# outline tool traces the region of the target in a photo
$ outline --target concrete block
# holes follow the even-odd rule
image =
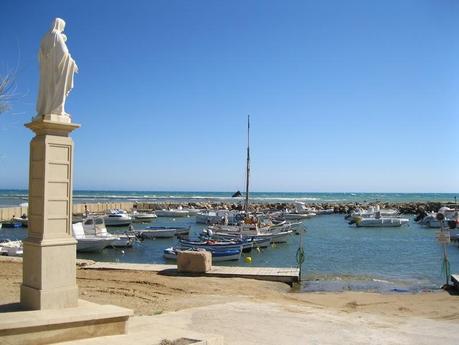
[[[205,273],[211,270],[212,266],[212,257],[210,252],[206,251],[182,251],[177,253],[177,269],[179,272],[190,273]]]

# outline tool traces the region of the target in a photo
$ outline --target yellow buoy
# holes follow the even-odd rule
[[[251,263],[252,262],[252,258],[250,257],[245,257],[244,260],[246,263]]]

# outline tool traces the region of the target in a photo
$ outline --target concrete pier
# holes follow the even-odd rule
[[[260,267],[248,267],[226,266],[212,266],[211,270],[205,273],[193,274],[194,275],[225,278],[244,278],[271,281],[283,282],[291,285],[299,281],[299,270],[296,268]],[[86,269],[127,270],[140,271],[151,271],[166,275],[191,275],[178,272],[176,265],[156,264],[140,264],[122,263],[96,262],[96,263],[82,267]]]

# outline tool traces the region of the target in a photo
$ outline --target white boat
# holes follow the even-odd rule
[[[272,226],[260,227],[256,224],[242,224],[238,226],[226,226],[222,225],[216,226],[210,226],[208,229],[214,232],[218,235],[230,234],[234,235],[251,236],[255,236],[260,238],[265,237],[269,237],[272,243],[285,243],[293,232],[291,224],[288,223],[281,226]]]
[[[211,211],[203,211],[196,214],[196,223],[203,224],[211,225],[216,224],[238,224],[244,218],[244,214],[237,211],[221,210]]]
[[[188,215],[191,216],[195,216],[199,213],[204,211],[203,209],[191,208],[184,208],[183,210],[188,212]]]
[[[363,218],[372,218],[377,216],[384,217],[393,217],[397,216],[398,212],[397,210],[393,209],[380,209],[379,205],[375,205],[377,206],[375,207],[372,206],[368,208],[368,210],[358,208],[352,212],[351,211],[350,218],[353,219],[357,219],[358,217]]]
[[[268,236],[271,237],[271,243],[286,243],[290,237],[293,233],[292,229],[280,232],[271,234],[264,234],[264,236]]]
[[[205,212],[200,212],[196,214],[196,223],[201,224],[205,224],[209,225],[214,224],[222,224],[224,221],[224,217],[226,213],[227,212],[219,211],[203,211]]]
[[[458,242],[459,240],[459,230],[457,230],[451,229],[450,231],[449,229],[450,235],[450,240],[456,242]]]
[[[111,210],[110,213],[106,214],[103,218],[106,226],[127,226],[131,224],[132,222],[132,217],[127,214],[126,211],[120,210]]]
[[[429,213],[425,212],[422,213],[415,219],[419,224],[424,225],[430,228],[441,228],[441,222],[437,218],[437,214],[439,213],[444,215],[444,223],[446,227],[449,221],[456,221],[456,223],[459,223],[459,216],[458,211],[447,207],[443,207],[439,209],[438,213],[432,212]]]
[[[168,209],[156,210],[155,212],[158,217],[170,217],[172,218],[185,217],[189,216],[189,211],[187,210],[185,210],[181,207],[179,207],[175,209]]]
[[[294,205],[295,209],[292,211],[286,211],[282,213],[281,218],[288,220],[301,220],[310,218],[317,215],[314,213],[312,209],[306,207],[305,203],[301,202],[295,202]]]
[[[0,242],[0,255],[7,256],[22,256],[23,254],[23,246],[22,241],[18,240],[14,241],[6,240]]]
[[[316,215],[315,213],[296,213],[294,212],[290,213],[286,212],[282,214],[281,218],[285,219],[286,220],[302,220],[310,218]]]
[[[409,219],[403,218],[385,217],[381,217],[379,218],[359,218],[355,220],[355,223],[357,227],[399,227],[401,226],[409,223]]]
[[[72,224],[72,233],[73,237],[77,240],[77,251],[82,252],[100,252],[105,248],[112,245],[113,239],[109,238],[100,237],[93,235],[86,235],[84,231],[83,225],[80,221],[79,223]]]
[[[106,239],[112,239],[112,244],[110,246],[120,248],[132,247],[136,239],[135,233],[129,234],[130,233],[120,234],[112,234],[108,232],[105,226],[103,217],[91,217],[83,220],[83,226],[84,232],[86,236],[94,236]]]
[[[166,227],[156,226],[152,226],[141,230],[134,230],[134,233],[139,237],[144,239],[167,238],[171,238],[179,234],[185,234],[189,233],[190,229],[189,227]]]
[[[146,229],[142,230],[135,230],[135,232],[140,238],[144,239],[165,238],[170,238],[174,237],[176,233],[176,229],[165,229],[151,230]]]
[[[131,217],[134,221],[139,222],[148,222],[158,217],[157,216],[155,213],[149,213],[143,212],[133,211],[131,215]]]
[[[334,214],[335,211],[334,208],[330,208],[326,209],[320,209],[313,211],[318,215],[327,215]]]

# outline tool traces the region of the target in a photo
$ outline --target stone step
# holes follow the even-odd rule
[[[20,310],[8,312],[0,313],[0,343],[4,343],[10,345],[42,345],[65,341],[94,337],[124,334],[126,331],[127,321],[133,313],[131,310],[111,305],[100,305],[80,300],[78,307],[58,309],[25,311]]]

